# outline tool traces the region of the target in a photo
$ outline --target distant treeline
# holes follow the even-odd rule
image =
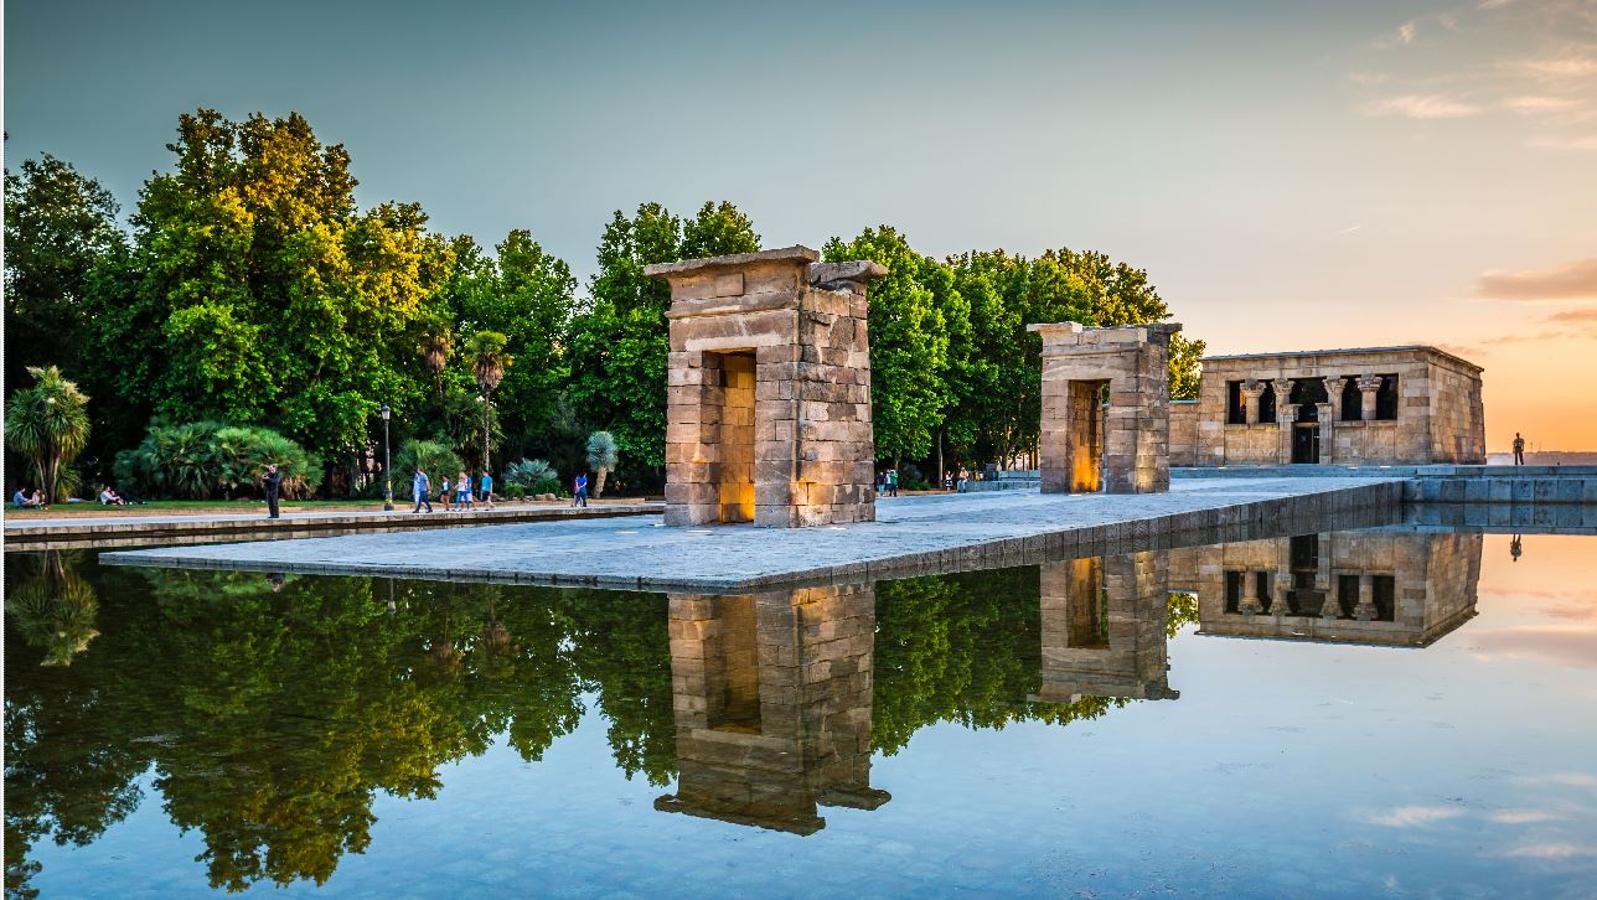
[[[585,437],[598,428],[616,436],[622,489],[653,489],[662,477],[669,289],[641,272],[650,263],[758,250],[762,241],[750,219],[730,202],[710,202],[683,217],[654,202],[614,214],[598,240],[596,273],[582,291],[566,262],[547,253],[528,230],[514,229],[488,251],[473,236],[436,233],[419,204],[393,202],[358,208],[348,152],[322,144],[302,115],[233,121],[205,108],[180,117],[172,167],[146,180],[126,231],[111,193],[64,161],[45,154],[5,173],[6,374],[10,391],[32,383],[26,367],[55,365],[88,395],[92,436],[78,463],[85,484],[109,478],[116,453],[140,446],[151,426],[203,422],[269,427],[296,442],[325,468],[321,492],[343,495],[372,453],[381,460],[381,405],[391,406],[393,446],[409,438],[439,441],[474,462],[482,459],[483,400],[468,342],[485,332],[505,335],[503,376],[491,398],[494,468],[525,456],[549,460],[562,474],[582,466]],[[904,233],[885,224],[824,245],[827,259],[870,258],[892,272],[871,289],[872,390],[878,459],[895,463],[978,464],[1026,453],[1037,441],[1040,400],[1038,339],[1024,330],[1028,322],[1070,320],[1106,326],[1164,320],[1172,314],[1142,271],[1095,252],[1054,249],[1032,259],[993,249],[937,259],[915,252]],[[1176,340],[1172,363],[1176,396],[1194,396],[1202,341]]]

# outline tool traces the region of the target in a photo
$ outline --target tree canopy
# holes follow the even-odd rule
[[[648,264],[759,250],[762,240],[749,216],[729,201],[711,201],[684,215],[652,201],[613,214],[598,238],[595,272],[581,288],[568,262],[550,254],[528,229],[513,229],[491,246],[433,230],[419,204],[396,201],[360,206],[349,152],[320,138],[302,115],[234,119],[204,108],[179,117],[169,166],[143,183],[124,233],[115,200],[100,184],[52,155],[24,161],[5,177],[7,375],[16,384],[30,366],[54,366],[89,395],[90,438],[78,465],[86,480],[107,480],[113,459],[159,429],[200,423],[272,429],[324,467],[320,491],[337,496],[369,485],[381,457],[379,407],[391,407],[390,441],[434,441],[467,461],[484,458],[484,393],[490,396],[486,436],[492,460],[542,459],[564,474],[585,465],[585,437],[596,430],[613,434],[619,457],[617,477],[630,488],[658,489],[663,475],[669,286],[642,273]],[[889,462],[1009,462],[1035,448],[1040,410],[1040,342],[1026,324],[1064,319],[1109,326],[1168,320],[1172,313],[1144,270],[1099,252],[1056,247],[1033,258],[979,249],[940,259],[917,250],[904,230],[883,224],[825,242],[826,259],[875,259],[890,270],[871,290],[872,397],[877,457]],[[1173,395],[1195,397],[1202,342],[1175,337],[1172,346]],[[482,368],[481,344],[492,335],[501,363]]]

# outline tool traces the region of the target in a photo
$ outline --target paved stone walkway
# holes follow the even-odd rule
[[[986,555],[1073,551],[1114,542],[1153,540],[1162,535],[1377,508],[1395,512],[1401,500],[1401,480],[1295,477],[1252,479],[1197,479],[1178,483],[1165,495],[1065,495],[1016,492],[935,495],[878,500],[878,522],[804,529],[757,528],[749,525],[667,529],[659,516],[509,525],[106,553],[99,558],[109,564],[387,575],[394,577],[480,579],[645,589],[720,590],[756,588],[807,580],[868,578],[912,567],[970,568]]]
[[[432,514],[413,514],[408,506],[389,511],[378,509],[287,509],[276,521],[265,517],[264,506],[259,512],[173,513],[62,516],[43,518],[6,518],[4,532],[7,549],[50,549],[67,546],[108,547],[250,539],[287,539],[317,534],[336,534],[418,528],[434,529],[498,523],[518,523],[661,513],[662,503],[607,501],[579,509],[563,504],[507,504],[492,509],[478,508],[463,512],[446,512],[439,503]]]

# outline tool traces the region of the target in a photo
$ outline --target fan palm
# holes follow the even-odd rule
[[[483,471],[489,471],[490,414],[492,394],[503,378],[506,370],[513,362],[513,358],[505,352],[509,339],[502,333],[491,331],[479,331],[468,340],[465,351],[470,362],[483,400]]]
[[[90,422],[87,413],[88,396],[82,393],[74,382],[67,380],[56,366],[27,368],[36,385],[14,392],[6,417],[5,438],[12,448],[32,463],[44,495],[52,500],[59,500],[58,489],[61,485],[61,469],[84,451],[90,437]]]

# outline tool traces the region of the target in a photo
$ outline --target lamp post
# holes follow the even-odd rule
[[[384,424],[384,445],[385,457],[384,474],[385,478],[384,507],[385,512],[394,510],[393,500],[390,451],[389,446],[389,422],[391,414],[391,408],[385,403],[380,408],[380,414]]]

